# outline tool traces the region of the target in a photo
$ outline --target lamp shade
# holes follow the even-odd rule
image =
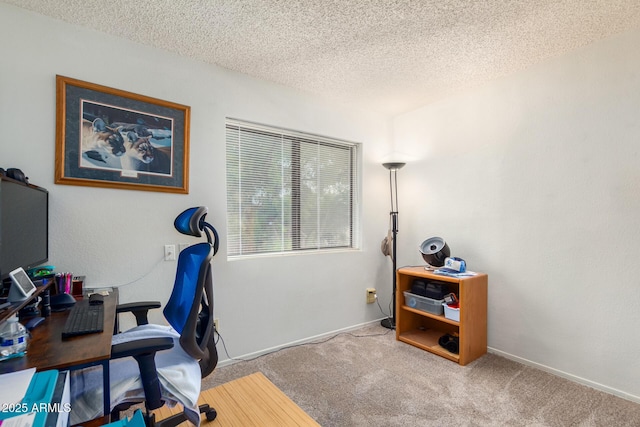
[[[450,256],[450,249],[445,241],[440,237],[431,237],[422,242],[420,246],[420,251],[425,262],[426,262],[433,267],[443,267],[446,258]]]
[[[383,163],[383,165],[386,169],[391,170],[397,170],[402,168],[407,163],[401,162],[386,162],[388,163]]]

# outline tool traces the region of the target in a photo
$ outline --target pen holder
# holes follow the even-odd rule
[[[62,293],[72,294],[72,283],[73,273],[57,273],[55,276],[56,294],[64,294]]]

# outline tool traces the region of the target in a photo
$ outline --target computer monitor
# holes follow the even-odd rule
[[[43,188],[17,181],[0,175],[0,279],[9,279],[9,273],[19,267],[27,271],[48,261],[48,192]]]
[[[23,301],[34,293],[36,289],[35,285],[30,279],[24,270],[20,267],[9,273],[12,282],[8,298],[8,302],[16,302]]]

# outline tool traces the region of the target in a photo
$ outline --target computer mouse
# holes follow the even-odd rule
[[[103,295],[102,295],[98,293],[94,293],[90,295],[89,300],[89,305],[99,305],[103,304]]]
[[[52,311],[63,311],[75,305],[76,301],[72,295],[65,293],[53,295],[50,298],[50,305]]]

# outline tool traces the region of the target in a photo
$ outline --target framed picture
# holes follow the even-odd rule
[[[188,194],[189,129],[190,107],[57,75],[55,184],[64,184],[179,193]]]

